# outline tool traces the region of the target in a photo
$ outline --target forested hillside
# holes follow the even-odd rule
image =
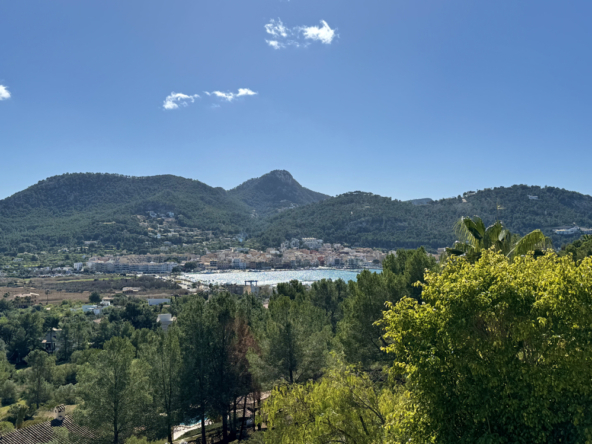
[[[84,240],[100,240],[106,243],[115,243],[147,234],[146,228],[141,227],[137,215],[144,215],[149,211],[160,213],[173,212],[178,223],[183,226],[194,226],[219,233],[237,233],[248,221],[249,208],[227,195],[225,190],[211,187],[198,181],[172,176],[135,177],[107,174],[66,174],[45,180],[0,202],[0,248],[9,248],[25,243],[41,248],[48,246],[77,244]]]
[[[330,196],[307,189],[299,184],[288,171],[282,170],[275,170],[261,177],[248,180],[234,189],[228,191],[228,194],[238,199],[253,209],[256,216],[274,214],[283,210],[321,201],[329,198]]]
[[[575,224],[582,227],[592,227],[592,197],[552,187],[531,187],[523,185],[469,192],[455,198],[443,199],[420,205],[362,192],[347,193],[333,198],[304,188],[286,171],[274,171],[259,178],[250,180],[230,191],[211,187],[198,181],[174,176],[132,177],[107,174],[68,174],[47,179],[0,202],[0,252],[22,250],[31,252],[58,246],[81,245],[83,241],[95,240],[133,250],[149,241],[148,228],[138,216],[146,216],[150,210],[159,214],[172,212],[177,225],[212,232],[215,237],[232,236],[245,232],[256,246],[275,247],[288,238],[317,237],[329,242],[380,248],[414,248],[422,245],[432,248],[450,246],[455,240],[453,226],[460,217],[478,215],[489,225],[499,218],[513,232],[522,235],[539,228],[552,239],[557,247],[580,236],[564,237],[552,233],[554,228]]]
[[[260,234],[261,243],[267,246],[276,245],[283,239],[308,236],[323,238],[326,242],[339,242],[362,246],[389,248],[412,248],[422,245],[434,248],[450,245],[455,241],[453,226],[460,217],[478,215],[489,225],[499,218],[511,231],[522,235],[539,228],[558,245],[574,239],[554,234],[552,229],[562,226],[576,224],[583,227],[592,227],[592,197],[578,193],[551,187],[534,187],[517,185],[507,188],[502,187],[467,193],[463,196],[435,201],[425,205],[417,205],[362,192],[349,193],[308,206],[291,210],[274,217]],[[528,196],[537,196],[533,200]]]

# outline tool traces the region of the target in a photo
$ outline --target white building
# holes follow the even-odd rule
[[[163,331],[167,331],[170,325],[174,323],[176,321],[176,317],[171,317],[173,316],[169,313],[165,313],[163,314],[159,314],[157,318],[157,323],[160,323],[163,330]]]
[[[558,229],[553,231],[557,234],[564,235],[572,235],[577,233],[580,232],[580,228],[577,226],[575,226],[568,229]]]
[[[232,261],[232,268],[237,269],[246,269],[246,262],[241,259],[242,258],[233,258]]]
[[[318,250],[322,247],[323,243],[323,240],[314,238],[303,238],[302,240],[302,244],[309,249],[314,250]]]
[[[112,273],[139,273],[156,274],[171,273],[173,269],[177,264],[173,262],[158,263],[150,262],[135,263],[121,262],[117,260],[100,261],[91,261],[87,262],[87,265],[90,270],[95,272]]]
[[[91,311],[97,316],[101,314],[103,307],[103,306],[98,305],[84,304],[82,307],[83,312],[86,313]]]

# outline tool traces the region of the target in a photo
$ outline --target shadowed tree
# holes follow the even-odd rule
[[[92,357],[89,363],[83,366],[79,373],[79,389],[82,402],[75,411],[77,421],[93,430],[106,442],[114,444],[122,444],[139,427],[144,425],[147,407],[151,401],[149,394],[150,390],[146,366],[142,361],[134,359],[135,351],[133,346],[128,339],[116,337],[105,343],[104,349]]]
[[[28,355],[27,362],[30,367],[27,377],[27,383],[26,396],[30,403],[34,403],[38,409],[40,404],[48,400],[51,395],[51,388],[50,384],[55,366],[55,358],[48,355],[45,351],[35,350]]]
[[[182,398],[182,412],[185,420],[190,422],[198,418],[201,422],[202,442],[206,443],[206,413],[209,408],[208,398],[209,394],[209,382],[211,375],[211,361],[210,357],[211,345],[210,341],[211,331],[211,320],[206,313],[204,299],[200,297],[194,297],[184,306],[178,320],[183,367],[181,377],[183,389],[181,394]]]
[[[183,389],[181,382],[181,372],[182,368],[181,353],[179,343],[178,329],[174,327],[165,332],[160,331],[155,337],[153,342],[143,345],[140,351],[140,357],[147,363],[151,386],[153,419],[147,429],[156,428],[157,437],[162,430],[166,431],[169,443],[173,443],[173,427],[180,422],[181,414],[181,393]]]

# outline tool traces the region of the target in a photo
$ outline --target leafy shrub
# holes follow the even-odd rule
[[[0,433],[3,434],[8,433],[14,430],[15,429],[13,424],[10,422],[6,421],[2,421],[1,423],[0,421]]]
[[[4,406],[14,404],[18,398],[18,394],[17,385],[14,381],[10,380],[6,380],[4,384],[2,385],[1,390],[2,405]]]
[[[57,404],[61,404],[72,405],[76,404],[76,399],[77,393],[76,386],[72,384],[68,384],[59,387],[54,393],[53,397]]]
[[[19,428],[26,420],[32,419],[36,411],[35,406],[29,406],[25,404],[14,404],[10,406],[10,407],[5,418],[5,420],[15,425]]]

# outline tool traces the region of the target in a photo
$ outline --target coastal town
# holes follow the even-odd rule
[[[383,260],[389,252],[368,248],[352,248],[337,244],[324,243],[321,239],[305,238],[283,242],[279,248],[269,248],[264,251],[235,247],[207,253],[203,255],[182,254],[178,255],[138,255],[91,257],[86,264],[82,263],[75,264],[75,269],[106,273],[110,272],[121,273],[133,272],[140,273],[169,273],[182,266],[185,271],[250,270],[280,270],[325,267],[350,269],[381,268]]]
[[[108,254],[92,256],[82,255],[80,261],[56,267],[32,266],[26,267],[26,273],[31,276],[44,277],[82,273],[101,274],[105,273],[132,274],[149,274],[156,275],[180,272],[212,272],[228,270],[287,270],[317,268],[352,269],[381,269],[384,258],[395,251],[385,251],[377,249],[348,247],[337,243],[324,243],[322,239],[304,238],[283,242],[279,248],[269,248],[264,251],[238,247],[232,247],[215,251],[207,251],[201,255],[189,253],[125,254]],[[6,267],[5,271],[10,271],[11,267]]]

